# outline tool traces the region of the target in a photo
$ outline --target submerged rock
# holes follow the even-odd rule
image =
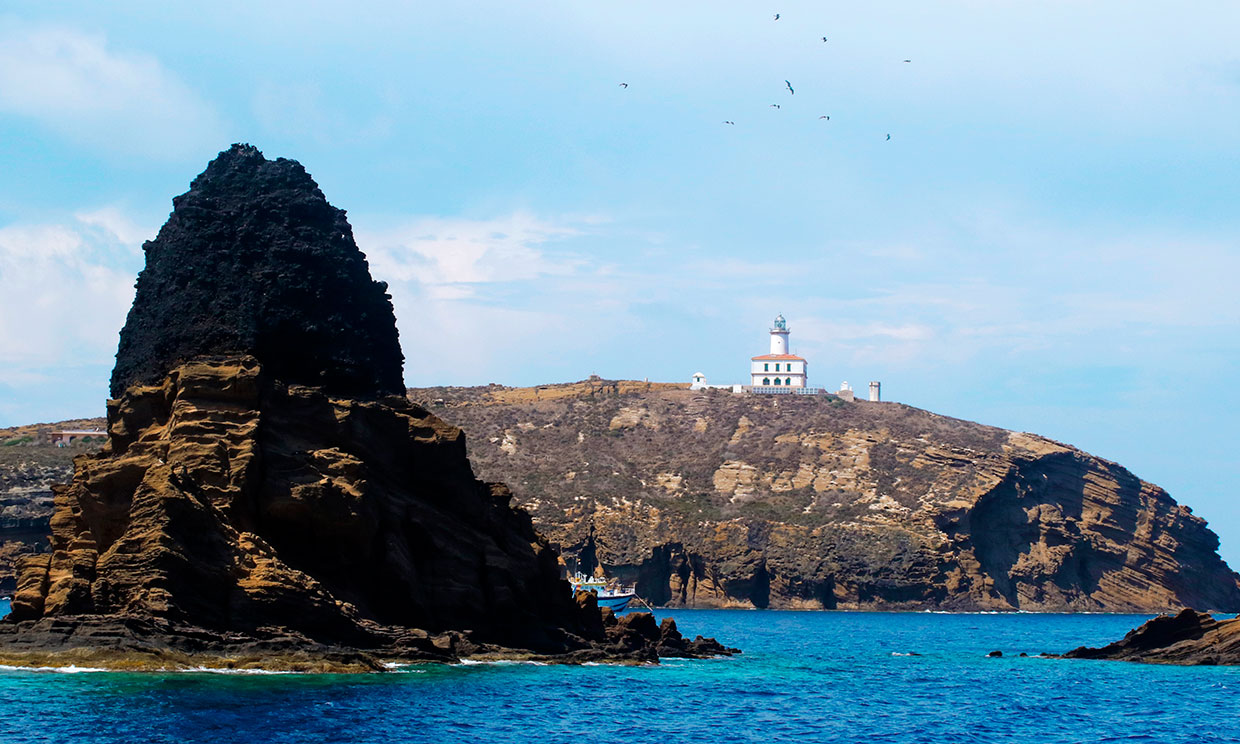
[[[1101,648],[1080,647],[1065,654],[1063,658],[1090,659],[1102,659],[1187,665],[1240,665],[1240,618],[1217,620],[1207,613],[1185,609],[1174,615],[1163,615],[1152,619],[1125,635],[1122,639]]]
[[[674,628],[652,633],[637,615],[606,623],[595,602],[572,597],[554,552],[502,484],[478,481],[466,456],[464,433],[399,395],[401,358],[390,305],[351,239],[347,224],[295,161],[266,161],[254,148],[236,146],[207,167],[153,243],[121,344],[112,384],[120,395],[108,403],[108,444],[98,453],[77,457],[72,482],[55,490],[50,554],[24,558],[10,616],[0,626],[0,659],[8,663],[51,663],[55,659],[131,668],[235,665],[346,671],[382,668],[382,661],[450,660],[464,656],[532,656],[563,661],[604,660],[653,661],[661,654],[695,656],[730,652],[712,641],[684,642]]]

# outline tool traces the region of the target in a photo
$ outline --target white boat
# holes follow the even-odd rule
[[[617,613],[624,611],[636,596],[635,588],[631,586],[625,587],[607,579],[590,577],[578,573],[568,578],[574,594],[578,591],[589,591],[596,595],[599,607],[606,607]]]

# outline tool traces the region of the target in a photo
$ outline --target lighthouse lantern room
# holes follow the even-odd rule
[[[805,387],[807,383],[807,361],[803,358],[790,353],[788,340],[790,331],[783,316],[779,315],[775,319],[770,331],[770,353],[751,358],[751,385],[755,387]]]

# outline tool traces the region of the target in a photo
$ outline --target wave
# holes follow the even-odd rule
[[[287,670],[243,669],[216,668],[211,667],[200,666],[194,667],[160,670],[164,672],[174,673],[178,672],[201,673],[224,674],[257,675],[282,675],[305,674],[312,674],[312,673]]]
[[[426,662],[384,662],[383,665],[385,669],[391,672],[402,673],[425,673]]]
[[[116,673],[167,674],[204,673],[234,675],[279,675],[316,674],[311,672],[301,672],[289,670],[277,670],[246,668],[241,669],[219,668],[202,666],[162,668],[137,672],[133,670],[90,667],[80,667],[72,664],[58,667],[42,666],[0,665],[0,671],[73,674],[82,673]]]
[[[79,667],[75,665],[70,665],[62,667],[36,666],[0,665],[0,671],[48,672],[69,674],[82,673],[107,672],[114,671],[109,669],[88,667]]]

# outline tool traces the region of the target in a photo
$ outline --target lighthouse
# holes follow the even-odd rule
[[[770,353],[751,358],[751,386],[758,387],[805,388],[807,380],[807,361],[803,358],[789,353],[789,340],[790,330],[783,315],[777,315],[770,329]]]

